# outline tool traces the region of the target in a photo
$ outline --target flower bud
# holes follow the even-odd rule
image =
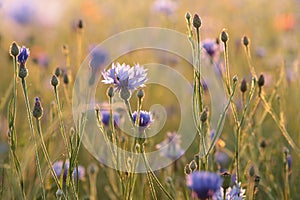
[[[190,168],[189,164],[186,164],[184,169],[184,173],[187,175],[191,173],[192,171]]]
[[[112,98],[114,95],[114,88],[112,86],[108,88],[110,89],[107,90],[107,93],[108,97]]]
[[[229,38],[227,33],[224,29],[221,33],[221,40],[223,43],[227,43],[227,42]]]
[[[144,97],[144,92],[141,88],[139,91],[138,89],[137,96],[140,100],[141,99]]]
[[[43,113],[43,109],[41,105],[41,103],[38,97],[36,97],[35,102],[34,108],[33,109],[32,114],[34,118],[39,119],[42,117]]]
[[[189,12],[188,11],[185,16],[186,19],[189,23],[191,16]]]
[[[203,123],[207,120],[208,116],[208,110],[206,107],[202,112],[200,118],[201,122]]]
[[[19,69],[19,73],[18,74],[19,78],[24,79],[26,76],[27,78],[28,72],[27,68],[23,65],[21,65]]]
[[[241,83],[240,90],[242,93],[243,93],[247,91],[247,82],[245,78],[244,77]]]
[[[60,68],[58,66],[55,70],[54,74],[58,77],[62,74],[62,72]]]
[[[19,55],[19,50],[20,52],[19,47],[16,42],[13,42],[10,47],[10,55],[14,57],[15,57]]]
[[[51,80],[51,84],[53,87],[57,87],[59,85],[59,81],[56,75],[53,75]]]
[[[83,28],[83,21],[80,19],[78,22],[78,28],[81,29]]]
[[[195,13],[193,20],[193,26],[197,29],[199,29],[200,28],[202,23],[200,18],[197,13],[196,15]]]
[[[69,84],[69,78],[67,73],[64,73],[63,76],[63,83],[67,85]]]
[[[226,189],[230,187],[231,179],[231,174],[227,173],[229,172],[225,172],[221,174],[221,176],[223,180],[223,184],[222,185],[223,189]]]
[[[192,171],[196,170],[198,165],[197,164],[195,161],[196,160],[192,160],[189,165],[189,166]]]
[[[244,46],[248,47],[247,46],[249,45],[250,41],[247,36],[244,36],[243,38],[243,42]]]
[[[264,85],[265,81],[263,74],[262,73],[259,77],[258,82],[258,86],[261,87]]]

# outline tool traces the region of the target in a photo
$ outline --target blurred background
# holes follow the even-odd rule
[[[55,99],[50,82],[52,75],[57,67],[65,68],[68,72],[69,81],[61,89],[62,100],[64,105],[64,115],[68,128],[73,126],[71,108],[66,99],[71,98],[73,82],[80,63],[89,53],[94,46],[113,35],[126,30],[152,26],[173,29],[182,33],[187,33],[185,15],[188,10],[191,14],[198,13],[202,20],[201,39],[217,39],[224,27],[229,35],[229,59],[232,75],[237,74],[240,80],[245,77],[249,83],[251,78],[241,39],[245,34],[251,39],[251,51],[254,65],[258,74],[263,73],[266,80],[265,89],[267,94],[273,90],[279,73],[280,66],[284,65],[285,73],[285,79],[281,85],[278,94],[282,99],[287,128],[295,142],[300,146],[300,129],[299,82],[300,6],[300,0],[290,0],[286,1],[278,0],[269,1],[265,0],[223,0],[219,1],[199,0],[145,0],[141,1],[131,0],[81,0],[54,0],[50,1],[32,0],[0,0],[0,151],[0,166],[5,166],[8,154],[7,135],[7,98],[10,94],[10,89],[13,78],[13,67],[11,58],[9,54],[9,48],[12,42],[16,41],[20,46],[24,45],[30,49],[30,57],[27,65],[29,72],[27,79],[29,97],[32,103],[35,96],[40,96],[44,106],[44,130],[52,144],[51,155],[56,159],[60,158],[61,149],[57,147],[58,134],[50,134],[58,130],[50,125],[49,119],[51,112],[51,102]],[[269,163],[272,168],[270,176],[265,184],[273,182],[275,186],[270,188],[275,197],[281,193],[276,194],[276,188],[283,187],[281,182],[282,174],[282,149],[289,146],[271,118],[267,117],[264,124],[258,131],[258,137],[257,144],[252,145],[259,150],[261,141],[266,141],[270,159]],[[166,89],[154,85],[145,89],[146,95],[144,109],[148,109],[153,103],[159,103],[167,107],[168,119],[165,126],[159,135],[157,141],[162,141],[167,131],[176,131],[180,117],[178,103],[172,94]],[[193,73],[192,68],[186,62],[175,56],[168,53],[148,50],[139,50],[118,58],[118,61],[130,64],[156,62],[171,66],[185,76],[188,80],[192,81]],[[25,108],[19,87],[18,118],[17,116],[18,131],[21,135],[19,143],[21,149],[28,146],[25,138],[30,135],[27,120],[25,123]],[[294,199],[300,198],[297,189],[300,163],[299,157],[290,148],[293,159],[292,172],[295,176],[291,177],[291,194]],[[222,138],[226,142],[229,152],[234,152],[234,135],[231,125],[231,119],[227,118]],[[81,164],[86,167],[92,162],[98,162],[83,149],[81,153]],[[196,147],[195,145],[190,148],[185,156],[181,159],[183,163],[192,160]],[[105,99],[106,86],[100,85],[97,96],[100,100]],[[33,149],[30,156],[22,158],[24,163],[32,163]],[[69,66],[66,66],[65,47],[67,47],[70,57]],[[79,30],[77,25],[81,19],[83,23],[83,28]],[[29,168],[25,168],[29,173],[33,173]],[[114,48],[123,48],[121,45]],[[81,50],[81,56],[77,55]]]

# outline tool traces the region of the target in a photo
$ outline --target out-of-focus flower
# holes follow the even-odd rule
[[[101,115],[101,120],[104,126],[108,127],[109,126],[110,116],[110,112],[108,111],[100,111]],[[116,126],[118,124],[119,120],[119,115],[115,113],[113,114],[114,122],[114,126]]]
[[[206,200],[205,199],[214,197],[220,188],[222,184],[222,179],[218,174],[204,171],[197,171],[187,175],[187,185],[193,192],[193,196],[197,197],[202,200]]]
[[[245,193],[246,190],[241,187],[241,183],[237,184],[235,184],[232,188],[230,187],[226,190],[225,199],[228,200],[242,200],[246,198]],[[222,187],[221,187],[219,191],[216,194],[216,200],[223,200],[224,198],[224,191]]]
[[[289,155],[287,155],[287,159],[288,171],[291,171],[292,163],[292,157],[289,153]]]
[[[29,49],[24,46],[22,46],[20,50],[20,52],[17,58],[18,59],[18,63],[21,65],[25,65],[26,62],[28,57],[29,57],[30,52]]]
[[[175,132],[168,132],[167,134],[167,138],[162,142],[161,143],[156,145],[156,148],[159,149],[161,156],[168,158],[173,160],[178,158],[184,154],[184,150],[182,149],[180,145],[181,143],[181,136],[179,135]]]
[[[150,112],[144,111],[141,110],[140,112],[139,123],[139,127],[143,129],[147,128],[152,122],[152,118]],[[132,116],[133,116],[133,119],[135,123],[137,118],[138,113],[139,112],[135,111]]]
[[[171,15],[176,12],[176,11],[178,7],[177,2],[170,0],[155,0],[153,4],[152,9],[155,12],[162,13],[166,15]]]
[[[117,91],[126,90],[134,90],[138,88],[139,87],[143,87],[145,82],[147,81],[147,72],[148,71],[143,68],[144,67],[137,64],[132,67],[129,66],[124,63],[122,65],[118,63],[116,64],[112,64],[112,68],[102,73],[104,78],[104,80],[102,80],[103,83],[108,84],[114,84],[115,87]]]
[[[220,171],[224,171],[224,170],[228,169],[229,166],[231,162],[231,159],[228,154],[223,151],[219,150],[214,154],[214,160],[217,164],[218,166]]]
[[[91,66],[92,70],[97,69],[104,65],[106,61],[107,61],[109,56],[107,51],[104,49],[100,47],[93,45],[92,44],[89,48],[90,56],[91,57],[90,64],[90,68]]]
[[[275,17],[274,21],[274,25],[276,29],[283,31],[290,31],[294,29],[297,23],[297,21],[295,15],[291,13],[283,13],[285,14],[281,14]]]
[[[212,59],[214,59],[214,61],[218,58],[219,54],[222,50],[223,49],[219,46],[221,45],[216,42],[216,39],[206,39],[202,41],[202,46],[208,56]]]
[[[53,168],[58,178],[60,178],[61,175],[63,175],[63,182],[65,183],[66,181],[69,168],[69,160],[65,161],[64,170],[63,167],[63,161],[58,161],[53,164]],[[79,165],[78,168],[78,172],[76,168],[73,169],[73,178],[76,179],[77,179],[77,173],[78,175],[79,180],[83,180],[85,175],[85,169],[84,167]]]

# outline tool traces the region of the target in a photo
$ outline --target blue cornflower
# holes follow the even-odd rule
[[[241,183],[237,184],[236,183],[233,187],[229,187],[226,191],[225,198],[224,197],[224,189],[222,187],[216,192],[215,197],[216,200],[224,200],[222,199],[229,200],[241,200],[245,199],[245,194],[246,190],[241,187]]]
[[[206,52],[211,58],[216,57],[214,56],[218,53],[219,49],[219,45],[216,42],[216,40],[212,39],[207,39],[202,42],[202,46]]]
[[[115,87],[117,91],[126,90],[134,90],[138,88],[139,87],[143,87],[145,82],[147,81],[147,72],[148,71],[143,68],[144,67],[137,64],[132,67],[129,66],[124,63],[122,65],[119,63],[114,64],[113,62],[112,67],[112,68],[102,73],[104,80],[102,80],[103,83],[108,84],[114,84]]]
[[[62,173],[63,167],[63,161],[58,161],[53,164],[53,168],[57,177],[60,178],[61,175],[63,175],[63,182],[65,183],[66,181],[69,168],[69,162],[68,159],[65,163],[64,167],[64,171]],[[81,166],[78,166],[78,175],[79,180],[83,180],[85,175],[85,168]],[[75,168],[74,167],[73,174],[73,178],[76,179],[77,179],[77,169]]]
[[[187,186],[193,191],[193,195],[199,198],[200,199],[204,199],[204,200],[210,197],[213,197],[215,194],[220,188],[222,184],[222,179],[218,174],[204,171],[197,171],[187,175]]]
[[[161,143],[156,145],[156,148],[159,149],[161,156],[168,158],[173,160],[178,158],[184,154],[184,150],[182,149],[180,145],[181,143],[181,136],[179,135],[175,132],[168,132],[167,134],[167,138],[162,142]]]
[[[140,113],[139,126],[141,128],[147,128],[152,122],[152,118],[150,113],[146,111],[142,111],[141,109]],[[138,113],[136,112],[138,111],[135,111],[132,116],[133,116],[134,123],[136,121]]]
[[[101,118],[102,116],[101,120],[104,126],[108,127],[109,126],[110,116],[110,112],[108,111],[101,111]],[[118,115],[114,113],[113,115],[114,121],[114,125],[115,127],[117,123],[118,125],[119,119],[119,115]]]
[[[20,52],[17,59],[18,59],[18,63],[21,65],[25,65],[25,64],[30,53],[29,49],[24,46],[22,46],[20,50]]]

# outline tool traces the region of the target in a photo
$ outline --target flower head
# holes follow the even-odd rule
[[[187,175],[187,185],[192,191],[193,189],[193,195],[194,195],[200,199],[207,199],[207,198],[215,196],[216,193],[220,188],[222,184],[222,179],[218,174],[204,171],[197,171]]]
[[[24,46],[22,46],[20,50],[20,52],[18,56],[18,61],[20,65],[25,65],[25,64],[30,53],[29,49]]]
[[[62,171],[63,169],[63,161],[58,161],[53,164],[53,168],[58,178],[60,178],[61,175],[63,175],[63,182],[65,183],[66,181],[69,168],[69,162],[68,159],[65,163],[64,167],[64,171]],[[78,166],[78,172],[76,168],[75,167],[72,174],[74,179],[77,179],[77,173],[78,175],[79,180],[83,180],[83,179],[85,175],[85,168],[81,166]]]
[[[139,127],[142,128],[147,128],[152,122],[152,118],[150,113],[146,111],[142,111],[141,109],[140,113],[139,122]],[[133,114],[133,119],[135,123],[137,118],[138,113],[136,110]]]
[[[159,149],[160,152],[162,156],[171,159],[176,159],[183,155],[184,151],[181,147],[180,145],[181,141],[181,136],[179,135],[175,132],[168,132],[167,134],[167,138],[162,142],[161,143],[156,145],[156,148]]]
[[[110,118],[110,112],[108,111],[101,111],[101,120],[104,126],[108,127],[109,126]],[[115,112],[113,115],[114,121],[114,127],[117,123],[118,125],[119,119],[119,114],[118,116]]]
[[[153,3],[152,10],[156,12],[165,14],[166,15],[171,15],[176,11],[178,6],[177,7],[177,3],[171,0],[157,0]]]
[[[143,67],[138,64],[137,64],[132,67],[129,66],[124,63],[122,65],[119,63],[115,63],[117,64],[112,64],[112,68],[108,70],[103,73],[104,80],[102,80],[103,83],[108,84],[114,84],[115,87],[117,91],[126,90],[134,90],[138,88],[139,87],[143,87],[145,82],[147,81],[146,75],[147,76],[146,70]]]

